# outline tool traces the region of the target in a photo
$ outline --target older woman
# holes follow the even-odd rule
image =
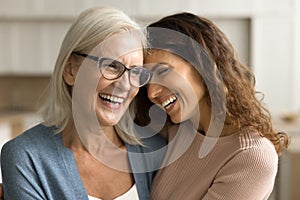
[[[50,94],[47,98],[47,102],[41,111],[44,122],[26,131],[18,137],[5,144],[1,153],[1,162],[3,179],[4,199],[38,199],[59,200],[118,199],[150,199],[150,186],[154,174],[150,169],[157,169],[161,163],[147,162],[147,158],[139,155],[152,150],[165,143],[156,136],[143,140],[138,138],[127,129],[119,123],[141,86],[145,85],[150,80],[150,74],[143,66],[143,49],[145,42],[145,37],[137,24],[121,11],[110,8],[102,7],[87,9],[76,19],[68,31],[62,44],[51,80]],[[140,163],[144,163],[142,167]]]

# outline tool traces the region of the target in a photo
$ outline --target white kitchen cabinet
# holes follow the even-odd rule
[[[35,75],[39,75],[50,74],[54,68],[55,61],[63,38],[66,33],[70,23],[68,20],[57,21],[51,19],[50,21],[34,21],[29,20],[21,21],[2,21],[2,23],[0,18],[0,40],[2,45],[0,47],[0,74],[12,74]]]

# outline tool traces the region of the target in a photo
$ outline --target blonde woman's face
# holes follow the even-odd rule
[[[165,51],[159,50],[153,50],[150,55],[147,56],[144,63],[147,68],[153,72],[152,80],[148,86],[148,96],[151,101],[156,104],[160,105],[167,113],[170,117],[173,122],[178,123],[190,119],[193,115],[194,112],[198,110],[198,104],[204,95],[204,89],[202,84],[200,75],[196,71],[191,65],[179,57],[175,55]]]
[[[103,77],[100,71],[96,61],[86,58],[82,63],[77,74],[76,80],[77,84],[77,94],[73,98],[73,102],[76,101],[76,105],[83,106],[80,118],[84,121],[92,117],[94,117],[89,114],[95,112],[100,127],[116,125],[127,110],[129,105],[137,93],[139,89],[131,84],[129,78],[129,74],[127,70],[118,78],[114,80],[109,80]],[[128,68],[132,68],[134,66],[143,66],[143,54],[141,41],[129,34],[115,34],[107,40],[103,42],[88,54],[102,58],[109,58],[122,63]]]

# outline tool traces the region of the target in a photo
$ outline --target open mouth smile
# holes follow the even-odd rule
[[[99,97],[104,101],[111,104],[119,105],[123,103],[124,99],[125,98],[121,98],[119,97],[106,94],[99,94]]]
[[[161,104],[165,109],[166,109],[170,108],[173,103],[177,100],[177,97],[174,95],[173,95],[170,97]]]

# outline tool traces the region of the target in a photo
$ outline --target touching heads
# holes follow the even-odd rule
[[[145,59],[146,66],[150,65],[149,69],[152,70],[162,66],[167,67],[168,70],[162,70],[171,72],[176,71],[177,75],[181,76],[187,83],[194,92],[200,114],[200,121],[207,123],[200,123],[198,128],[202,129],[201,125],[214,129],[214,136],[220,135],[224,126],[230,126],[239,129],[243,127],[250,127],[256,130],[263,136],[267,137],[275,146],[278,153],[288,144],[288,137],[283,133],[275,133],[273,129],[269,112],[264,106],[255,89],[255,78],[250,68],[242,64],[239,60],[236,52],[225,34],[211,21],[205,18],[191,13],[184,12],[164,17],[148,26],[148,41],[150,45],[148,53]],[[148,96],[152,102],[160,104],[169,115],[172,122],[177,123],[186,120],[185,110],[188,110],[184,101],[176,103],[180,99],[190,99],[187,93],[178,91],[184,88],[182,83],[179,84],[178,78],[174,76],[169,79],[168,83],[164,82],[159,83],[158,78],[153,82],[151,81],[148,87]],[[159,92],[167,98],[157,99]],[[191,103],[189,111],[197,108]],[[178,108],[179,112],[172,112],[172,105],[174,110]],[[191,74],[195,73],[187,79],[186,74]],[[140,117],[137,121],[143,121],[144,118]],[[210,115],[210,120],[205,118]]]

